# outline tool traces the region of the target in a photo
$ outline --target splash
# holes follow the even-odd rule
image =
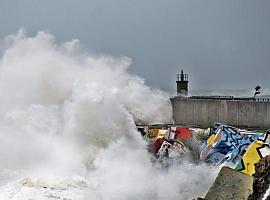
[[[52,35],[42,32],[33,37],[28,37],[25,31],[21,30],[17,34],[6,36],[3,47],[3,51],[0,62],[0,169],[11,173],[0,186],[0,199],[25,199],[29,198],[48,199],[56,198],[49,191],[56,190],[61,186],[68,193],[76,194],[75,187],[85,195],[71,198],[78,199],[173,199],[178,196],[186,199],[194,195],[193,189],[196,195],[204,192],[205,188],[201,186],[202,182],[202,176],[211,184],[212,178],[204,173],[205,166],[193,166],[187,165],[173,168],[165,172],[153,164],[145,149],[145,145],[136,130],[135,121],[146,123],[172,123],[171,107],[168,95],[159,90],[152,89],[144,84],[144,79],[128,73],[128,69],[131,63],[131,59],[126,57],[115,58],[103,55],[95,56],[81,50],[79,40],[74,40],[61,44],[57,44]],[[61,189],[57,197],[67,198]],[[187,173],[194,173],[192,178]],[[174,191],[168,195],[170,189]]]

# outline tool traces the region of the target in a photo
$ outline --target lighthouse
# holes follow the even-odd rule
[[[184,74],[183,70],[181,70],[181,74],[177,74],[177,78],[176,82],[177,86],[177,95],[183,96],[187,96],[188,94],[188,74]]]

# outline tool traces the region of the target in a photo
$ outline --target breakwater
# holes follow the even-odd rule
[[[173,118],[176,124],[188,125],[192,125],[200,127],[207,127],[212,126],[214,122],[220,122],[228,124],[239,127],[267,129],[270,128],[270,99],[239,98],[235,98],[231,96],[214,96],[210,97],[204,96],[196,96],[192,97],[175,97],[171,98],[172,107],[173,111]]]

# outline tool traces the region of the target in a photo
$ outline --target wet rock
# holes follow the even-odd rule
[[[255,170],[253,188],[253,194],[249,196],[248,200],[253,200],[262,199],[264,195],[269,187],[270,183],[270,155],[263,158],[257,163],[255,165]],[[266,198],[270,200],[270,196]]]

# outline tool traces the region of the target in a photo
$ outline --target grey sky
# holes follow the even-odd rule
[[[78,38],[87,50],[119,56],[124,55],[133,58],[134,63],[130,69],[132,73],[137,74],[145,78],[147,84],[159,88],[170,90],[174,89],[176,73],[180,72],[181,66],[190,74],[191,88],[195,89],[220,88],[252,88],[258,84],[270,88],[270,0],[264,0],[15,0],[0,0],[0,37],[3,38],[7,34],[16,32],[21,27],[25,27],[30,36],[43,29],[53,34],[58,41],[63,41]]]

